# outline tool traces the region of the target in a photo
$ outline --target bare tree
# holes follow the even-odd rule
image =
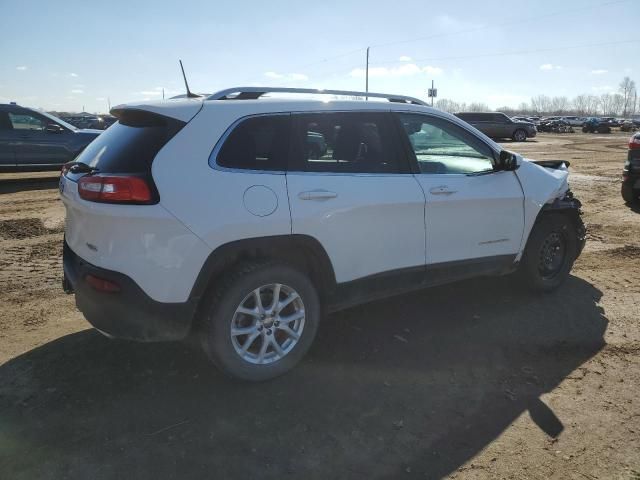
[[[563,114],[567,113],[570,107],[570,103],[567,97],[561,96],[563,97],[553,97],[550,102],[550,111],[556,114]]]
[[[573,101],[573,105],[574,113],[580,115],[584,115],[588,113],[588,109],[589,105],[588,96],[584,94],[582,94],[575,97]]]
[[[631,111],[635,111],[636,86],[634,81],[627,76],[622,81],[619,86],[619,91],[622,97],[622,115],[626,117]]]
[[[550,111],[550,106],[551,102],[548,96],[543,95],[539,95],[532,98],[531,103],[532,110],[538,114],[542,114],[546,113]]]
[[[469,103],[468,110],[470,112],[486,112],[490,111],[490,109],[487,104],[479,102],[474,102],[470,104]]]
[[[435,102],[435,107],[441,110],[446,112],[453,113],[461,111],[459,103],[452,100],[446,99],[440,99]]]

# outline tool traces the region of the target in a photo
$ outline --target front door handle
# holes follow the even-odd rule
[[[457,192],[458,191],[452,189],[449,187],[445,185],[441,185],[441,186],[434,187],[429,190],[430,193],[434,195],[449,195]]]
[[[304,191],[299,193],[298,198],[302,200],[322,200],[329,199],[337,197],[337,193],[325,190],[319,189],[320,190]]]

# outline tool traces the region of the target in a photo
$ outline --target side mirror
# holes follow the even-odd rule
[[[507,150],[501,150],[499,156],[498,161],[496,165],[496,171],[512,171],[517,170],[518,166],[515,154]]]
[[[50,133],[62,133],[64,130],[61,126],[57,124],[51,123],[52,124],[47,124],[45,130]]]

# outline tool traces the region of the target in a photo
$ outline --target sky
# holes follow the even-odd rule
[[[638,0],[541,0],[522,2],[483,0],[316,1],[161,1],[109,0],[102,2],[66,0],[62,2],[0,0],[0,103],[14,101],[24,106],[61,111],[106,112],[109,104],[160,99],[185,92],[177,59],[183,60],[192,91],[210,93],[233,86],[276,86],[364,90],[365,47],[370,46],[369,91],[410,95],[426,99],[432,79],[438,89],[438,97],[463,102],[483,102],[493,108],[518,105],[536,95],[565,96],[614,92],[624,75],[640,81],[640,38],[637,34]]]

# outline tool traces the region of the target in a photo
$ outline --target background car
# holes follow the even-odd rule
[[[510,138],[516,141],[524,141],[528,138],[536,137],[537,129],[533,123],[529,122],[514,121],[505,114],[498,112],[489,112],[485,113],[479,112],[461,112],[456,114],[457,117],[469,123],[486,135],[495,139],[506,138]]]
[[[101,130],[79,129],[64,121],[45,112],[40,112],[13,104],[0,104],[0,170],[37,170],[58,169],[65,163],[72,160],[92,141],[102,132]]]

